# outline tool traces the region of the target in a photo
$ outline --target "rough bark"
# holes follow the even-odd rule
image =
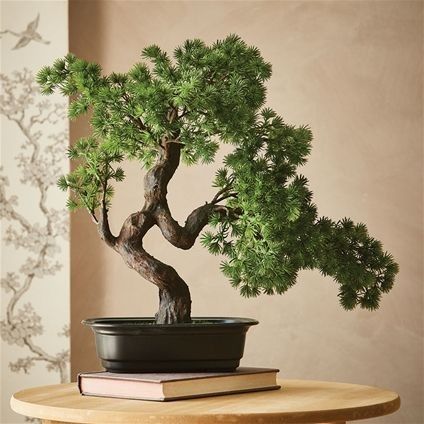
[[[157,286],[159,290],[160,299],[158,312],[156,315],[156,322],[160,324],[167,324],[179,322],[190,322],[191,300],[189,288],[173,267],[162,262],[151,255],[144,250],[142,241],[144,236],[150,228],[155,225],[155,219],[152,211],[141,211],[130,216],[124,223],[114,246],[123,258],[126,264],[137,272],[143,277]]]
[[[200,232],[208,222],[211,213],[222,210],[223,206],[218,205],[213,201],[196,208],[188,217],[183,227],[172,216],[166,198],[168,184],[178,167],[180,160],[181,144],[173,140],[163,142],[161,154],[156,163],[146,174],[144,180],[144,192],[145,202],[141,211],[132,214],[125,221],[117,237],[112,234],[108,220],[108,211],[104,201],[98,223],[98,229],[100,236],[106,243],[120,254],[128,266],[133,269],[146,279],[157,286],[159,290],[159,309],[156,315],[156,323],[163,324],[190,322],[191,318],[191,299],[188,286],[173,267],[162,262],[146,252],[143,246],[143,239],[146,233],[155,225],[159,227],[165,239],[178,248],[185,249],[192,247]]]

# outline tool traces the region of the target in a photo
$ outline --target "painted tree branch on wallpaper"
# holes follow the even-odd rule
[[[30,368],[38,362],[44,363],[49,371],[59,372],[61,382],[67,382],[69,378],[68,374],[69,348],[56,353],[49,353],[37,343],[37,336],[43,335],[43,327],[41,317],[30,302],[25,302],[25,294],[45,277],[54,275],[63,267],[56,257],[61,251],[58,237],[68,238],[68,216],[60,209],[56,209],[49,206],[47,199],[49,189],[56,184],[57,175],[61,173],[62,151],[67,147],[67,134],[62,125],[58,131],[55,126],[50,133],[46,133],[47,124],[54,125],[64,121],[66,114],[64,104],[55,103],[42,98],[31,71],[25,69],[21,71],[16,71],[10,76],[0,73],[0,114],[18,126],[22,138],[14,140],[4,140],[5,143],[20,143],[20,153],[14,158],[21,175],[20,182],[36,191],[41,220],[35,219],[36,213],[24,214],[20,211],[17,195],[9,195],[9,181],[4,170],[0,168],[0,218],[10,222],[3,234],[3,242],[14,247],[24,259],[20,269],[7,272],[1,279],[1,287],[7,294],[8,298],[4,319],[0,321],[1,338],[9,344],[19,346],[26,350],[26,355],[9,364],[11,371],[28,373]],[[69,337],[69,328],[65,324],[59,336]]]

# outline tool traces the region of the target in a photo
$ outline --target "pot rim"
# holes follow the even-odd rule
[[[81,323],[92,328],[105,327],[110,328],[118,326],[122,327],[123,326],[130,328],[138,327],[153,328],[173,328],[171,327],[179,328],[196,327],[194,328],[207,327],[227,327],[250,326],[259,324],[259,321],[250,318],[234,317],[192,317],[193,322],[187,323],[165,324],[158,324],[154,323],[155,317],[99,317],[97,318],[90,318],[82,320]],[[204,321],[202,322],[195,322],[197,321]]]

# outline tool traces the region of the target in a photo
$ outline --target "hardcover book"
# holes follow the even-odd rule
[[[151,373],[125,374],[105,372],[99,372],[79,373],[78,378],[78,387],[81,395],[160,401],[166,401],[229,394],[279,389],[276,378],[279,369],[263,368],[241,367],[233,372],[176,373]]]

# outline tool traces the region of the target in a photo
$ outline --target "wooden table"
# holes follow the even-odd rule
[[[82,423],[89,424],[99,423],[104,424],[120,423],[133,424],[264,424],[301,423],[344,423],[348,421],[380,416],[392,413],[400,407],[400,399],[397,393],[374,387],[341,383],[298,380],[280,380],[281,390],[166,402],[138,401],[84,396],[80,395],[75,383],[46,386],[27,389],[16,393],[11,400],[11,406],[14,411],[22,415],[39,418],[46,424]]]

